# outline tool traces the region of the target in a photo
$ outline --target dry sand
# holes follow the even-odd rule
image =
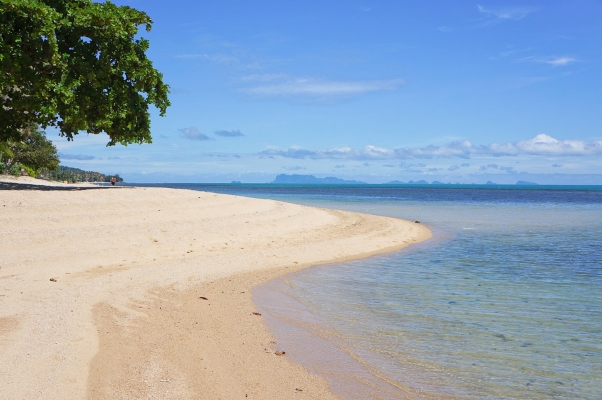
[[[17,184],[23,187],[26,187],[30,185],[51,187],[63,189],[68,188],[94,187],[99,186],[92,183],[85,182],[71,183],[67,183],[55,181],[48,181],[27,176],[20,176],[16,177],[11,175],[0,174],[0,183],[9,184]]]
[[[0,190],[0,399],[125,399],[144,398],[179,399],[292,398],[321,399],[336,398],[328,389],[327,382],[274,352],[287,350],[278,347],[251,301],[251,288],[276,276],[321,263],[346,260],[396,250],[431,236],[429,230],[421,225],[397,219],[307,207],[279,202],[193,191],[152,188],[101,188],[89,190]]]

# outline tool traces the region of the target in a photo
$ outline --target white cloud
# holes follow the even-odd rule
[[[509,174],[514,174],[519,173],[513,167],[509,166],[503,166],[491,163],[490,164],[481,166],[479,169],[481,171],[485,171],[489,169],[494,169],[498,170],[503,171]]]
[[[576,140],[558,140],[546,134],[541,134],[531,139],[517,142],[495,143],[487,145],[475,145],[468,141],[460,141],[452,142],[442,146],[431,145],[423,147],[411,147],[391,149],[369,145],[361,149],[355,149],[348,147],[343,147],[324,150],[308,150],[297,148],[290,148],[285,150],[269,149],[262,151],[261,155],[274,157],[275,156],[298,159],[355,159],[359,160],[378,159],[418,159],[441,158],[462,158],[467,159],[473,156],[518,156],[522,155],[541,156],[585,156],[602,155],[602,140],[589,142]],[[468,167],[470,164],[464,163],[461,167]]]
[[[92,160],[96,158],[96,157],[90,155],[76,154],[70,154],[66,153],[58,152],[58,155],[61,160]]]
[[[556,66],[564,66],[577,61],[576,59],[569,57],[559,57],[557,58],[553,58],[543,62],[545,62],[551,65]]]
[[[524,18],[531,12],[535,11],[535,9],[524,7],[517,7],[498,9],[487,9],[481,5],[477,5],[479,12],[486,15],[489,18],[501,20],[519,20]]]
[[[280,73],[273,74],[269,74],[265,73],[267,74],[256,74],[244,76],[240,78],[241,81],[246,82],[266,82],[285,79],[287,79],[290,77],[286,74]]]
[[[297,78],[278,75],[258,76],[257,80],[262,82],[269,81],[269,83],[249,87],[243,90],[250,94],[261,97],[316,97],[321,98],[328,97],[353,96],[360,95],[372,92],[385,91],[390,91],[398,89],[404,81],[401,79],[379,80],[351,81],[335,81],[323,80],[312,78]]]
[[[507,21],[517,21],[522,19],[532,12],[536,11],[536,9],[527,7],[512,7],[492,9],[487,8],[477,4],[478,11],[483,15],[476,22],[466,26],[455,27],[443,26],[438,27],[438,30],[442,32],[447,33],[469,29],[479,29],[484,28]]]
[[[236,57],[229,54],[221,53],[214,54],[180,54],[175,56],[176,58],[185,59],[200,59],[213,62],[219,64],[225,64],[238,63],[240,60]]]
[[[521,62],[525,62],[544,63],[556,67],[562,66],[566,66],[573,63],[578,62],[578,60],[574,58],[570,57],[541,57],[531,56],[530,57],[526,57],[517,61]]]
[[[187,139],[194,140],[211,140],[213,139],[204,134],[199,131],[197,127],[188,127],[190,128],[185,128],[179,129],[180,135],[185,138]]]
[[[204,54],[180,54],[175,56],[176,58],[189,59],[196,59],[201,58],[205,56]]]
[[[572,156],[595,155],[602,155],[602,140],[589,142],[573,140],[558,140],[546,134],[539,134],[533,139],[517,142],[513,149],[508,149],[508,154],[513,155],[518,154],[544,155],[549,156]]]
[[[531,47],[521,48],[514,48],[513,46],[509,46],[505,49],[507,50],[502,51],[495,55],[489,57],[490,60],[496,60],[503,59],[518,55],[518,54],[522,54],[526,52],[529,52],[533,50]]]

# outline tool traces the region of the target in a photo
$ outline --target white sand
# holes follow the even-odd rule
[[[98,186],[94,184],[86,182],[71,183],[67,183],[55,181],[48,181],[40,179],[33,178],[28,176],[22,176],[16,177],[12,175],[0,174],[0,183],[13,183],[29,185],[48,186],[65,188],[72,187],[89,187]]]
[[[273,352],[279,349],[259,316],[254,315],[250,295],[252,287],[275,276],[315,264],[364,257],[401,248],[431,236],[424,226],[397,219],[320,209],[270,201],[192,191],[154,188],[106,188],[74,191],[0,190],[0,399],[157,398],[288,398],[302,393],[305,398],[336,398],[328,391],[326,382]]]

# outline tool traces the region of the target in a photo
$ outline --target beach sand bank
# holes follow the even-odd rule
[[[335,398],[325,381],[288,360],[271,335],[251,301],[251,288],[274,277],[313,265],[347,260],[395,250],[430,237],[430,231],[422,225],[397,219],[314,208],[273,201],[185,190],[117,187],[92,190],[0,190],[0,398],[91,399],[122,398],[292,398],[302,394],[304,398]]]

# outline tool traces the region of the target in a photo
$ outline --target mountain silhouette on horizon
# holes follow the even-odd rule
[[[355,180],[346,180],[334,177],[318,178],[312,175],[288,174],[281,174],[276,176],[275,180],[270,183],[283,184],[366,184],[366,182],[359,181]]]

